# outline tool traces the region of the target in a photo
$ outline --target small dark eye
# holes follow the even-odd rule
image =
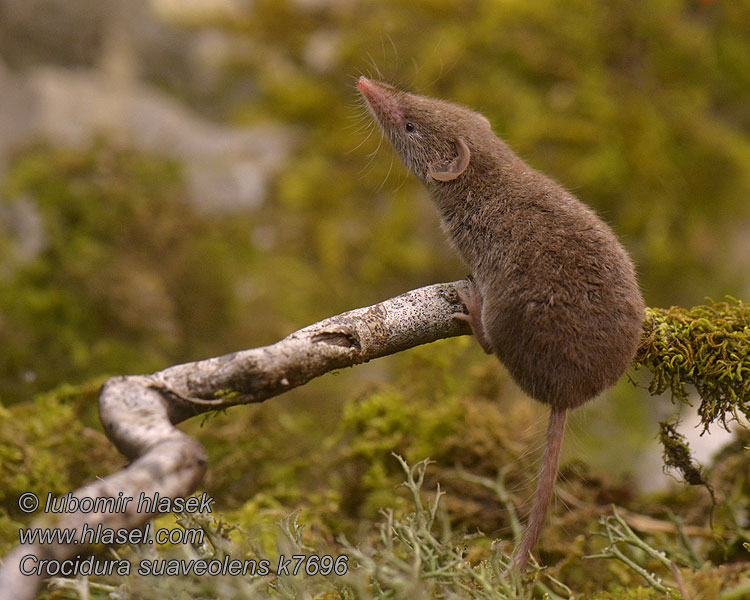
[[[405,126],[406,130],[406,131],[410,133],[415,131],[417,129],[416,128],[415,124],[411,122],[407,122]]]

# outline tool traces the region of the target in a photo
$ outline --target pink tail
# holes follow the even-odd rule
[[[562,444],[567,417],[567,409],[551,408],[546,443],[540,468],[535,500],[522,541],[513,558],[511,566],[523,569],[529,560],[530,554],[534,549],[540,536],[554,488],[558,472]]]

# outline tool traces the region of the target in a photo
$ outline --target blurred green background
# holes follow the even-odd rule
[[[95,391],[103,376],[152,372],[173,364],[271,343],[300,327],[351,308],[368,305],[421,285],[461,278],[467,274],[442,235],[428,196],[381,141],[355,91],[359,74],[382,78],[413,91],[465,104],[487,115],[495,129],[528,163],[558,179],[611,224],[635,259],[648,305],[698,305],[706,297],[749,297],[750,245],[750,3],[718,0],[581,1],[473,0],[194,0],[190,1],[0,0],[0,401],[29,423],[38,417],[47,392],[63,384],[83,385],[86,393],[61,396],[76,409],[70,419],[96,430]],[[463,396],[520,397],[502,373],[469,339],[449,341],[327,377],[259,407],[237,408],[203,427],[189,425],[208,445],[217,479],[207,482],[240,503],[272,482],[276,491],[294,482],[296,465],[332,430],[355,436],[357,416],[342,415],[344,401],[382,384],[395,386],[381,398],[386,411],[410,402],[410,393],[442,402],[437,390],[402,389],[410,374],[436,375],[430,382]],[[596,446],[610,438],[617,423],[643,414],[649,398],[625,382],[616,389],[609,419],[580,443]],[[245,479],[259,460],[272,458],[284,473]],[[68,421],[24,429],[25,444]],[[622,458],[623,449],[600,449],[601,460]],[[92,476],[73,460],[74,481]],[[655,427],[632,442],[654,444]],[[238,470],[230,481],[221,466]]]

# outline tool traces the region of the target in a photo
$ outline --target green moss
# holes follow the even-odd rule
[[[640,575],[623,567],[602,569],[600,561],[580,561],[588,534],[570,540],[570,531],[588,531],[581,516],[589,518],[598,511],[603,491],[576,469],[568,472],[560,486],[576,497],[576,505],[554,510],[539,549],[549,569],[503,588],[504,552],[512,550],[511,534],[498,525],[509,514],[495,476],[501,465],[505,465],[506,489],[516,505],[521,504],[515,489],[532,478],[532,461],[512,455],[505,444],[528,448],[532,440],[517,437],[527,429],[496,401],[484,404],[480,393],[464,401],[460,395],[445,397],[441,387],[481,391],[491,378],[484,369],[470,370],[462,382],[444,382],[433,388],[423,382],[439,376],[444,364],[462,361],[461,351],[446,343],[414,357],[399,387],[380,385],[348,403],[340,430],[302,459],[285,442],[311,428],[303,415],[274,416],[269,410],[258,411],[252,429],[235,417],[211,422],[211,434],[223,439],[227,447],[213,445],[211,471],[222,481],[233,480],[245,504],[222,515],[221,498],[212,517],[221,521],[196,523],[211,533],[211,552],[220,556],[277,560],[279,553],[351,555],[351,574],[346,578],[259,578],[253,582],[242,578],[166,578],[159,582],[133,575],[127,580],[98,580],[93,583],[120,586],[124,598],[180,593],[195,597],[220,593],[250,597],[285,597],[280,586],[343,597],[354,588],[360,598],[391,598],[394,589],[405,595],[410,586],[433,590],[435,597],[476,598],[492,597],[541,598],[545,590],[568,596],[559,581],[579,592],[607,587],[611,591],[582,597],[608,599],[657,597],[644,588],[615,589],[616,584],[640,585]],[[12,484],[17,489],[38,478],[35,489],[47,485],[50,470],[57,471],[59,494],[76,486],[76,476],[94,477],[92,473],[71,473],[72,457],[92,454],[74,414],[93,399],[93,391],[68,388],[39,400],[40,416],[13,406],[4,439],[22,422],[53,445],[32,455],[31,479]],[[677,532],[668,534],[671,521],[651,516],[647,523],[659,523],[658,535],[631,532],[622,538],[633,562],[653,571],[655,559],[628,544],[638,537],[655,552],[664,552],[678,561],[682,550],[675,551]],[[437,463],[409,469],[412,485],[400,486],[405,472],[391,453],[395,448],[418,456],[427,451],[437,457]],[[485,479],[484,495],[475,487],[458,484],[456,463],[477,480]],[[694,585],[715,586],[724,573],[706,566]],[[718,484],[724,493],[736,483],[730,474],[744,467],[734,466]],[[158,548],[158,558],[179,558],[181,549]],[[0,518],[0,530],[15,535],[15,520]],[[709,537],[697,547],[699,553],[720,545]],[[739,572],[721,591],[733,589],[741,580]],[[438,482],[444,494],[437,505],[433,491]],[[135,563],[139,558],[122,548],[119,552]],[[733,458],[726,453],[719,462],[727,468]],[[722,524],[722,538],[729,539],[728,529]],[[744,500],[737,496],[730,501],[735,507]],[[340,538],[343,531],[352,545]],[[742,456],[742,443],[734,450]],[[650,510],[659,509],[652,500]]]
[[[43,248],[32,257],[16,257],[9,275],[0,279],[0,310],[3,316],[3,352],[0,358],[0,382],[6,403],[23,399],[65,381],[76,383],[100,374],[149,372],[203,351],[209,356],[212,335],[226,328],[234,304],[227,275],[231,268],[230,241],[224,241],[184,204],[181,170],[173,161],[123,151],[101,142],[85,152],[36,148],[21,155],[9,173],[1,191],[11,204],[27,205],[40,217]]]
[[[646,312],[643,338],[635,359],[635,366],[648,368],[654,375],[649,387],[649,393],[659,394],[669,389],[677,400],[688,402],[687,385],[694,385],[701,399],[698,409],[704,428],[717,421],[723,425],[740,414],[750,418],[750,308],[737,300],[731,299],[726,302],[713,303],[688,309],[673,307],[666,309],[649,308]]]
[[[19,529],[25,524],[16,520],[9,516],[5,508],[0,506],[0,555],[4,555],[19,543]]]
[[[702,485],[707,487],[713,498],[713,491],[710,485],[704,479],[700,467],[695,464],[692,459],[690,450],[685,437],[676,430],[676,423],[672,422],[660,422],[660,433],[659,438],[664,448],[663,463],[668,468],[673,468],[679,471],[682,475],[685,481],[691,485]]]
[[[0,508],[0,521],[3,529],[12,529],[16,521],[27,522],[36,515],[23,514],[18,507],[18,497],[27,492],[35,493],[42,504],[49,493],[55,496],[62,495],[98,477],[104,476],[123,467],[124,461],[103,434],[86,426],[86,415],[90,408],[96,406],[97,391],[103,381],[99,380],[76,387],[68,385],[39,396],[32,402],[5,407],[0,404]],[[0,540],[9,542],[17,538],[17,528],[11,538],[0,536]]]

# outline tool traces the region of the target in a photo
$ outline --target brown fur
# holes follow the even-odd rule
[[[631,260],[608,226],[580,201],[549,178],[528,166],[493,132],[487,118],[463,106],[407,93],[387,84],[360,78],[359,86],[379,124],[408,168],[428,187],[440,211],[443,227],[472,273],[481,303],[480,326],[490,347],[526,393],[563,415],[555,421],[561,439],[565,410],[578,407],[616,382],[630,365],[640,337],[644,307]],[[539,513],[535,531],[528,530],[515,564],[523,566],[538,537],[557,471],[560,450],[546,452],[542,469],[551,483],[543,490],[541,478],[534,513]],[[468,166],[449,181],[436,179],[435,173],[455,173],[459,137],[471,151]]]

